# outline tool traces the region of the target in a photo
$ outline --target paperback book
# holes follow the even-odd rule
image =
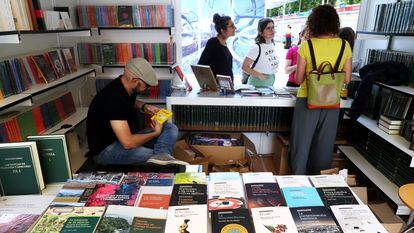
[[[233,210],[216,210],[211,212],[212,233],[223,233],[244,232],[254,232],[253,226],[249,212],[247,209],[237,209]]]
[[[207,185],[203,184],[174,184],[173,189],[169,206],[181,206],[190,205],[207,204]],[[178,173],[181,174],[183,173]]]
[[[265,207],[261,208],[255,208],[251,210],[253,220],[256,233],[273,233],[278,232],[293,233],[297,232],[296,226],[290,211],[288,207]]]
[[[241,179],[237,180],[233,180],[213,181],[209,181],[208,188],[208,209],[211,210],[236,209],[239,208],[245,208],[245,200],[243,186]]]
[[[248,205],[249,209],[254,208],[263,207],[286,206],[286,203],[284,199],[281,191],[277,183],[255,183],[245,184],[247,200]]]
[[[295,207],[319,206],[324,206],[324,205],[316,189],[312,187],[299,187],[295,188],[292,187],[288,188],[283,188],[282,191],[287,203],[287,204],[290,208]]]
[[[281,189],[289,187],[313,187],[309,180],[307,176],[301,176],[297,175],[299,176],[276,176],[276,179]]]
[[[341,231],[337,225],[329,210],[325,207],[321,206],[314,207],[308,207],[290,208],[296,226],[299,233],[318,232],[341,233]]]
[[[337,175],[319,175],[317,176],[311,176],[309,177],[312,183],[315,188],[332,187],[348,187],[347,183],[344,180],[341,176]]]
[[[172,186],[165,187],[161,187],[155,186],[156,187],[148,186],[143,186],[140,191],[140,193],[136,203],[135,206],[148,208],[157,209],[168,209],[172,191]]]
[[[330,188],[318,188],[317,190],[320,196],[326,207],[328,207],[332,205],[338,205],[355,204],[359,204],[349,187],[332,187]]]
[[[165,229],[165,233],[182,233],[180,232],[187,233],[207,233],[207,226],[208,222],[207,221],[208,217],[207,212],[207,205],[190,205],[188,206],[170,206],[168,210],[168,215]]]

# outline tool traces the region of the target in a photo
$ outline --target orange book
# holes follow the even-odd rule
[[[154,7],[152,6],[147,6],[149,10],[149,23],[150,27],[153,27],[155,22],[154,21],[155,17],[154,16],[155,12],[154,11]]]
[[[142,207],[156,209],[168,209],[169,204],[171,196],[172,195],[164,194],[153,194],[147,193],[149,194],[143,194],[138,204],[138,207]]]
[[[45,128],[42,115],[40,108],[40,106],[38,106],[32,109],[32,113],[35,123],[36,131],[38,134],[42,134],[45,130]]]
[[[32,16],[31,14],[29,2],[28,1],[30,0],[25,0],[25,4],[26,12],[25,12],[27,16],[30,29],[30,30],[34,30],[34,26],[32,20]]]
[[[146,49],[148,57],[147,59],[150,64],[153,64],[153,59],[152,48],[151,43],[145,43],[145,48],[143,49]]]
[[[97,27],[96,17],[95,12],[95,6],[87,6],[87,10],[89,25],[91,27]]]
[[[124,63],[124,59],[122,49],[122,44],[118,43],[119,44],[115,44],[116,50],[117,63],[120,64],[124,64],[123,61]]]

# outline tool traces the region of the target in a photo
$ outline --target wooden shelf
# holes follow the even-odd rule
[[[87,68],[81,68],[76,72],[65,76],[61,78],[46,84],[36,84],[34,85],[29,89],[22,93],[27,94],[34,96],[38,95],[49,90],[68,83],[82,77],[90,74],[95,73],[95,69]]]
[[[77,108],[77,111],[66,119],[59,123],[53,127],[47,130],[43,133],[44,135],[51,134],[64,134],[66,133],[81,123],[87,118],[88,108]],[[69,128],[61,129],[61,126],[65,124],[68,124],[72,126]]]
[[[0,43],[7,44],[16,44],[20,43],[21,39],[21,35],[27,35],[44,34],[57,33],[63,36],[90,36],[92,35],[91,30],[90,28],[84,28],[82,29],[72,29],[64,30],[66,29],[52,30],[35,30],[13,31],[4,31],[0,32]]]
[[[412,157],[412,159],[410,167],[414,167],[414,151],[410,150],[409,147],[410,143],[406,139],[399,135],[390,135],[386,133],[377,127],[377,121],[371,119],[364,115],[362,115],[358,118],[358,122],[360,123],[371,131],[390,143],[399,149]]]
[[[132,30],[168,30],[169,35],[171,36],[172,34],[173,27],[98,27],[98,34],[100,35],[102,34],[101,31],[114,31],[127,30],[125,31]]]
[[[350,146],[339,146],[339,149],[343,152],[346,157],[351,160],[354,165],[365,174],[365,176],[369,179],[385,194],[398,206],[396,214],[401,215],[410,215],[410,209],[406,206],[402,202],[398,195],[398,191],[399,187],[393,183],[385,176],[369,163],[354,147]]]

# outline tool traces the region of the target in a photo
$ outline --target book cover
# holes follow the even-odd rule
[[[258,181],[261,183],[276,183],[276,179],[275,178],[271,172],[257,172],[253,173],[243,173],[242,176],[244,184],[254,183],[258,183]]]
[[[188,206],[170,206],[168,210],[167,220],[165,229],[165,233],[207,233],[208,216],[207,211],[207,205],[190,205]]]
[[[359,204],[349,187],[331,187],[329,188],[318,188],[317,190],[320,196],[326,207],[328,207],[332,205],[338,205],[355,204]]]
[[[337,175],[319,175],[317,176],[311,176],[309,177],[312,183],[315,188],[330,187],[348,187],[347,183],[344,180],[341,176]]]
[[[282,191],[285,198],[287,204],[290,208],[295,207],[317,206],[324,206],[324,205],[316,189],[312,187],[290,187],[286,188],[283,188]]]
[[[214,181],[231,180],[241,180],[241,177],[239,172],[210,172],[209,175],[210,181]]]
[[[173,186],[173,190],[171,196],[170,202],[169,206],[181,206],[190,205],[207,204],[207,185],[203,184],[177,184]]]
[[[84,182],[80,181],[68,180],[56,196],[51,205],[52,206],[85,206],[88,199],[93,193],[95,189],[96,182]]]
[[[50,207],[43,215],[39,220],[31,232],[32,233],[59,232],[87,233],[93,233],[95,230],[97,225],[105,210],[105,207]]]
[[[256,233],[276,233],[274,232],[296,233],[297,231],[296,226],[290,211],[288,207],[265,207],[261,208],[257,208],[251,209],[252,216]]]
[[[133,19],[132,10],[132,6],[118,6],[117,12],[118,20],[118,26],[123,27],[133,27]]]
[[[246,193],[247,201],[249,209],[254,208],[263,207],[286,206],[286,203],[284,199],[281,191],[277,183],[252,183],[248,184],[245,184]]]
[[[156,113],[156,114],[151,117],[151,120],[155,120],[159,123],[162,124],[168,120],[173,114],[171,111],[165,109],[161,109],[161,110]]]
[[[212,211],[211,214],[212,229],[212,233],[224,233],[243,232],[247,233],[254,232],[253,226],[248,209],[237,209],[235,210],[222,210]]]
[[[48,55],[50,59],[50,61],[57,77],[60,78],[64,76],[65,76],[65,71],[64,67],[61,63],[58,53],[59,52],[55,50],[53,51],[48,52]]]
[[[44,55],[34,55],[36,56],[32,56],[32,57],[39,72],[47,81],[47,82],[51,82],[57,79],[52,68]]]
[[[74,180],[83,181],[98,181],[101,183],[108,183],[119,184],[122,180],[124,176],[124,173],[117,172],[97,171],[96,172],[84,173],[78,173],[74,178]]]
[[[40,158],[41,165],[44,177],[46,184],[50,183],[59,182],[64,182],[68,179],[72,178],[72,174],[70,164],[68,150],[66,144],[66,140],[65,135],[40,135],[38,136],[28,136],[26,140],[36,142]]]
[[[54,197],[50,195],[21,195],[16,196],[12,196],[0,197],[0,233],[21,232],[26,232],[37,220],[42,214],[45,209],[47,209]]]
[[[147,208],[158,209],[168,209],[172,191],[172,186],[166,187],[159,187],[143,186],[140,191],[139,196],[135,205],[135,206]]]
[[[173,184],[173,178],[149,178],[146,183],[145,185],[148,186],[172,186]]]
[[[234,180],[210,181],[208,184],[208,209],[211,210],[236,209],[245,207],[245,198],[243,186],[241,179],[238,180]]]
[[[320,206],[310,207],[290,208],[291,213],[299,233],[318,232],[340,233],[341,231],[337,225],[330,212],[326,207]]]
[[[109,205],[102,219],[97,228],[97,232],[117,232],[140,233],[138,232],[147,233],[164,233],[166,219],[167,217],[167,210],[160,210],[135,207],[123,206]]]
[[[292,187],[312,187],[312,185],[309,180],[307,176],[276,176],[276,179],[281,189],[283,188]]]
[[[205,173],[202,173],[190,172],[188,173],[177,173],[174,178],[173,183],[176,184],[206,184],[206,177]]]
[[[142,186],[134,180],[129,180],[119,185],[117,184],[97,184],[94,191],[89,197],[86,203],[86,206],[97,206],[118,205],[122,205],[133,206],[135,202],[138,195],[139,190]]]
[[[388,232],[377,219],[371,211],[368,206],[364,205],[332,205],[331,209],[339,225],[344,233],[363,232],[371,232],[384,233]]]
[[[62,49],[63,56],[65,60],[65,61],[68,65],[71,74],[77,71],[77,67],[75,61],[71,52],[69,48],[66,48]]]
[[[45,188],[37,147],[35,142],[21,142],[17,143],[4,143],[0,144],[0,187],[1,195],[14,195],[37,194]]]

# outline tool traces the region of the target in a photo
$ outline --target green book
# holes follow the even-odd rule
[[[37,148],[35,142],[19,142],[15,143],[0,143],[0,191],[2,196],[7,195],[39,194],[45,187],[42,174]]]
[[[37,136],[27,136],[28,141],[35,141],[37,146],[44,178],[46,184],[57,182],[64,182],[72,178],[70,163],[68,153],[66,142],[65,135],[41,135]]]
[[[23,139],[24,139],[29,135],[35,135],[37,134],[36,129],[36,127],[33,115],[31,111],[27,111],[23,113],[18,115],[17,118],[18,123],[21,133]]]

